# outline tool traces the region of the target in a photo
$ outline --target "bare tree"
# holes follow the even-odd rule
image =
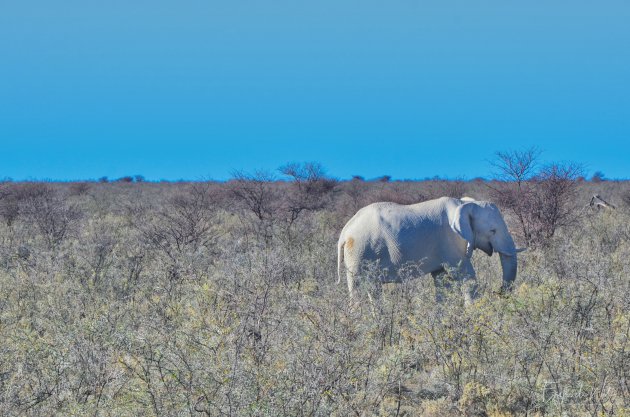
[[[269,172],[263,170],[259,170],[251,174],[240,171],[233,172],[233,178],[229,181],[227,185],[229,192],[238,206],[247,213],[253,214],[255,221],[254,223],[249,222],[247,218],[243,217],[244,222],[250,226],[253,231],[264,238],[265,242],[269,243],[273,236],[273,227],[277,219],[280,208],[277,188],[274,183],[275,177]]]
[[[575,214],[577,206],[573,203],[578,184],[577,180],[583,173],[583,167],[576,163],[553,163],[543,167],[532,180],[536,190],[535,210],[533,214],[538,224],[537,239],[548,239],[554,236],[555,232],[558,228],[575,224],[576,218]]]
[[[257,217],[261,221],[269,219],[273,217],[275,210],[274,193],[272,189],[275,178],[271,173],[262,170],[258,170],[253,174],[248,174],[242,171],[237,171],[233,174],[233,178],[228,184],[231,193],[243,206]]]
[[[289,229],[298,218],[302,212],[319,210],[324,208],[330,203],[331,193],[334,189],[336,185],[336,181],[326,176],[324,168],[318,163],[314,162],[302,163],[290,163],[278,168],[280,172],[290,178],[293,191],[286,196],[286,208],[288,212]]]
[[[495,160],[491,161],[491,165],[497,170],[495,177],[500,180],[505,181],[515,182],[519,188],[526,181],[532,178],[535,174],[537,166],[537,161],[542,151],[535,147],[532,147],[522,151],[499,151],[495,153]]]
[[[152,212],[153,219],[142,218],[134,224],[140,230],[142,234],[154,247],[158,248],[168,255],[171,259],[175,259],[175,254],[187,251],[196,252],[200,247],[212,248],[219,233],[216,228],[216,203],[212,191],[207,183],[196,183],[172,197],[161,207],[156,212]]]
[[[518,225],[518,236],[528,245],[542,244],[553,236],[558,228],[572,224],[575,218],[575,207],[571,202],[578,184],[578,178],[584,173],[581,165],[574,163],[551,163],[540,168],[537,160],[541,152],[534,147],[523,151],[496,152],[496,160],[491,163],[497,169],[496,180],[488,185],[491,191],[491,195],[495,202],[506,209],[513,215]]]
[[[19,213],[24,215],[35,225],[42,235],[51,249],[55,247],[68,236],[71,232],[75,230],[81,214],[77,206],[67,202],[63,196],[49,185],[44,183],[27,183],[14,190],[15,193],[14,198],[18,201]]]

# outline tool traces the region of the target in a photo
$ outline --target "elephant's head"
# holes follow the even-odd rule
[[[492,203],[477,201],[465,203],[457,207],[451,218],[450,226],[456,233],[468,242],[467,251],[467,256],[472,256],[473,249],[480,249],[490,256],[495,252],[499,252],[503,273],[503,289],[509,289],[516,276],[517,270],[517,254],[520,250],[516,249],[514,242],[508,230],[504,220],[498,208]]]

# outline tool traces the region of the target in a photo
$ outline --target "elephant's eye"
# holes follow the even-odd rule
[[[490,233],[494,235],[495,233],[496,235],[496,229],[492,229],[491,228]]]

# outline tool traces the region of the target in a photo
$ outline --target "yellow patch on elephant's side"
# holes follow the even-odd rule
[[[354,239],[351,237],[349,237],[346,241],[346,243],[345,244],[347,249],[350,250],[353,248],[354,243]]]

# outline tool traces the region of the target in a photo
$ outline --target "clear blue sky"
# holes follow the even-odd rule
[[[489,176],[491,169],[487,161],[495,151],[540,146],[546,161],[572,160],[586,164],[589,173],[600,169],[610,178],[630,178],[630,3],[626,0],[478,0],[190,0],[172,1],[8,0],[0,3],[0,177],[65,180],[142,174],[149,179],[226,179],[234,169],[274,169],[288,161],[320,161],[334,177],[347,178],[356,173],[370,178],[385,174],[400,178]]]

